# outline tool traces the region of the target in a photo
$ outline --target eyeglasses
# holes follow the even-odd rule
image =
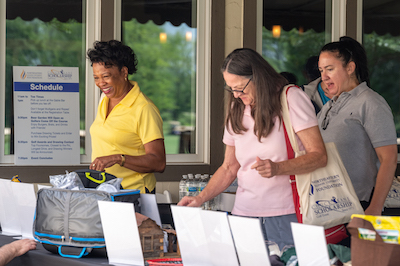
[[[327,111],[326,110],[325,116],[321,124],[322,129],[325,130],[327,129],[329,122],[329,120],[327,118],[328,114],[332,108],[333,105],[331,105]]]
[[[249,84],[252,79],[251,77],[249,80],[242,90],[234,90],[230,88],[232,87],[228,87],[225,83],[225,85],[224,89],[232,93],[236,92],[237,93],[244,93],[244,91]]]

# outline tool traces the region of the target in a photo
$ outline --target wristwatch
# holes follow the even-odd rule
[[[120,166],[124,166],[125,162],[125,155],[123,154],[121,154],[121,161]]]

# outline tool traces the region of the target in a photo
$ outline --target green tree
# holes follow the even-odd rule
[[[287,31],[282,30],[279,38],[274,38],[271,31],[263,28],[262,56],[274,67],[277,72],[291,72],[297,77],[298,83],[297,85],[303,85],[308,83],[304,75],[303,71],[308,58],[312,56],[318,55],[320,50],[324,44],[324,32],[318,33],[313,30],[309,30],[300,34],[297,29],[294,29]]]
[[[388,34],[380,36],[374,32],[373,33],[364,35],[364,46],[366,50],[368,59],[368,64],[370,75],[370,85],[372,89],[376,91],[385,98],[392,110],[396,126],[397,136],[400,137],[400,85],[398,79],[400,72],[400,36],[392,36]]]
[[[172,34],[168,34],[166,43],[161,43],[159,37],[160,33],[165,32],[165,28],[156,25],[150,21],[145,24],[141,24],[134,19],[128,22],[124,22],[123,29],[124,43],[132,48],[137,55],[138,59],[138,72],[131,78],[139,82],[139,86],[144,93],[156,104],[159,109],[164,121],[176,120],[180,120],[182,124],[186,124],[181,115],[186,112],[192,112],[194,109],[194,99],[195,93],[194,89],[195,65],[194,59],[195,55],[193,51],[195,46],[192,42],[187,42],[184,36],[179,32]]]
[[[25,21],[18,17],[13,20],[6,20],[6,113],[5,126],[11,129],[13,122],[12,97],[13,92],[12,79],[12,66],[28,66],[47,65],[56,66],[79,67],[80,87],[80,111],[81,129],[85,129],[85,63],[86,59],[84,37],[82,30],[82,24],[72,20],[65,22],[61,22],[54,18],[51,22],[44,22],[38,19],[34,19],[31,21]],[[6,155],[13,151],[8,148],[5,152]]]

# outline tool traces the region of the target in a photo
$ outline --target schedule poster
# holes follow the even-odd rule
[[[15,164],[22,165],[73,165],[80,164],[79,108],[79,71],[77,67],[43,67],[13,66],[14,94],[14,152]]]

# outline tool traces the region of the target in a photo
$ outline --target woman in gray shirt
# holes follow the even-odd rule
[[[318,115],[318,122],[324,142],[334,142],[337,147],[360,201],[368,215],[381,215],[385,200],[392,183],[397,165],[397,139],[395,127],[391,110],[384,98],[368,87],[369,79],[365,49],[356,41],[349,37],[341,37],[339,41],[326,44],[321,50],[319,58],[319,69],[321,73],[321,78],[330,94],[334,95],[333,99],[323,106]]]

